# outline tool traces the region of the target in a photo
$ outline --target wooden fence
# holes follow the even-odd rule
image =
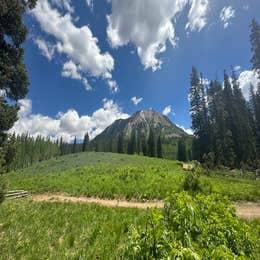
[[[12,191],[7,191],[5,195],[6,198],[10,199],[14,199],[18,198],[27,197],[29,195],[27,191],[23,190],[14,190]]]

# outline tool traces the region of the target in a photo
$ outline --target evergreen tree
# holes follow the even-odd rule
[[[160,134],[157,140],[157,156],[158,158],[162,158],[163,157],[162,154],[162,146],[161,137]]]
[[[152,129],[150,128],[149,132],[148,143],[148,156],[153,157],[155,157],[155,139],[154,134]]]
[[[250,118],[250,110],[249,110],[245,99],[239,86],[236,75],[234,69],[232,69],[232,77],[231,75],[232,81],[233,92],[234,108],[234,127],[233,132],[236,157],[236,167],[240,167],[241,162],[248,163],[252,161],[255,157],[256,148],[255,147],[255,142],[253,134],[253,131],[251,127]]]
[[[203,155],[209,151],[209,141],[210,143],[209,134],[209,124],[207,115],[206,100],[205,93],[202,76],[199,78],[197,71],[195,67],[193,67],[190,79],[190,92],[189,96],[191,108],[190,107],[190,112],[192,119],[192,128],[194,132],[195,138],[193,143],[194,155],[196,159],[201,160]]]
[[[177,157],[179,161],[181,161],[186,162],[187,160],[187,154],[185,140],[182,138],[181,137],[178,141],[178,155]]]
[[[27,8],[34,8],[36,1],[34,0],[23,1],[13,0],[1,0],[0,3],[0,91],[5,94],[0,97],[0,149],[3,157],[7,157],[2,154],[8,151],[8,147],[4,147],[4,145],[8,145],[6,131],[9,130],[17,119],[18,105],[11,105],[6,99],[14,101],[24,98],[28,91],[28,87],[29,83],[28,76],[24,62],[24,43],[26,39],[27,29],[23,21],[23,16],[25,13]],[[6,162],[2,161],[0,164],[0,169]]]
[[[212,152],[214,152],[216,160],[216,164],[219,165],[224,165],[225,161],[223,153],[224,148],[225,144],[224,138],[226,130],[225,129],[226,126],[225,121],[226,114],[223,100],[223,96],[222,85],[216,79],[215,81],[211,81],[207,92],[208,100],[208,106],[210,126],[210,129],[212,137]]]
[[[148,155],[147,150],[147,143],[145,138],[143,138],[142,141],[142,152],[144,156],[147,156]]]
[[[117,148],[117,152],[120,153],[124,153],[123,141],[123,137],[121,133],[118,135]]]
[[[76,136],[75,136],[72,148],[72,153],[76,153],[77,151],[77,140]]]
[[[82,151],[84,152],[89,150],[89,136],[87,132],[84,136],[84,138],[82,146]]]
[[[257,153],[260,159],[260,27],[256,21],[255,19],[254,19],[251,24],[251,29],[250,40],[251,44],[252,58],[251,60],[253,69],[257,76],[259,80],[258,83],[256,93],[254,93],[253,101],[254,103],[254,109],[253,107],[255,126],[256,131],[257,149]],[[252,91],[251,96],[253,92],[254,91]]]
[[[132,130],[130,138],[128,142],[127,153],[130,154],[134,154],[136,151],[136,134],[134,130]]]

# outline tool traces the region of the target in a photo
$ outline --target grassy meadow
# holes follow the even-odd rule
[[[5,202],[1,205],[0,216],[0,259],[119,259],[125,245],[127,238],[127,233],[130,225],[141,224],[145,211],[133,209],[107,208],[91,204],[38,202],[36,203],[26,199],[14,202]]]
[[[36,164],[32,166],[6,175],[11,190],[18,189],[23,189],[27,190],[31,193],[65,193],[71,195],[78,195],[93,196],[105,198],[119,198],[140,200],[149,199],[164,199],[169,193],[183,190],[182,183],[184,178],[187,173],[182,169],[182,162],[139,156],[108,153],[93,153],[83,153],[68,155]],[[241,176],[239,171],[233,171],[231,175],[226,172],[214,172],[207,175],[200,175],[204,193],[213,192],[228,196],[232,200],[241,200],[260,201],[260,180],[252,180],[250,175]]]
[[[64,202],[34,202],[29,198],[11,201],[7,199],[0,207],[0,259],[123,259],[125,249],[129,244],[129,231],[132,226],[145,226],[148,214],[147,210],[120,208],[108,208],[92,204]],[[140,156],[108,153],[97,153],[91,152],[68,155],[35,164],[27,168],[6,174],[9,190],[24,189],[33,194],[48,193],[64,193],[69,195],[94,196],[105,198],[118,198],[133,200],[163,199],[170,193],[183,190],[182,184],[187,172],[183,171],[181,162]],[[224,195],[235,201],[243,200],[260,201],[260,180],[253,180],[253,174],[241,175],[239,171],[222,171],[201,175],[202,193],[214,192]],[[256,256],[260,258],[260,220],[246,221],[248,225],[252,227],[252,232],[257,241],[255,251]]]

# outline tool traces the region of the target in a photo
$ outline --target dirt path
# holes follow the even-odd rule
[[[40,201],[59,202],[63,202],[86,203],[95,203],[103,206],[110,207],[116,207],[133,208],[146,209],[155,206],[161,209],[164,205],[163,201],[152,201],[140,202],[121,200],[115,200],[103,199],[91,197],[82,197],[84,196],[75,197],[66,195],[56,194],[41,194],[39,195],[33,195],[31,196],[34,201]],[[241,202],[239,203],[234,203],[235,208],[236,206],[237,215],[242,218],[247,219],[253,219],[260,218],[260,203],[246,202]]]

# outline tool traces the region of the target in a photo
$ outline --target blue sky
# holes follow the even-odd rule
[[[26,14],[25,19],[30,31],[26,45],[25,60],[31,81],[30,90],[26,98],[20,101],[21,108],[20,119],[11,130],[19,133],[27,132],[35,136],[39,134],[56,138],[62,136],[69,141],[76,136],[80,139],[86,131],[93,137],[118,118],[125,118],[138,110],[152,108],[160,112],[164,111],[173,122],[189,130],[191,123],[188,98],[189,86],[189,76],[192,65],[196,66],[206,79],[222,78],[224,69],[229,70],[231,65],[236,66],[242,89],[246,93],[250,81],[255,84],[250,62],[249,25],[254,16],[260,23],[260,0],[161,0],[131,0],[80,0],[76,1],[64,0],[39,0],[36,9]]]

